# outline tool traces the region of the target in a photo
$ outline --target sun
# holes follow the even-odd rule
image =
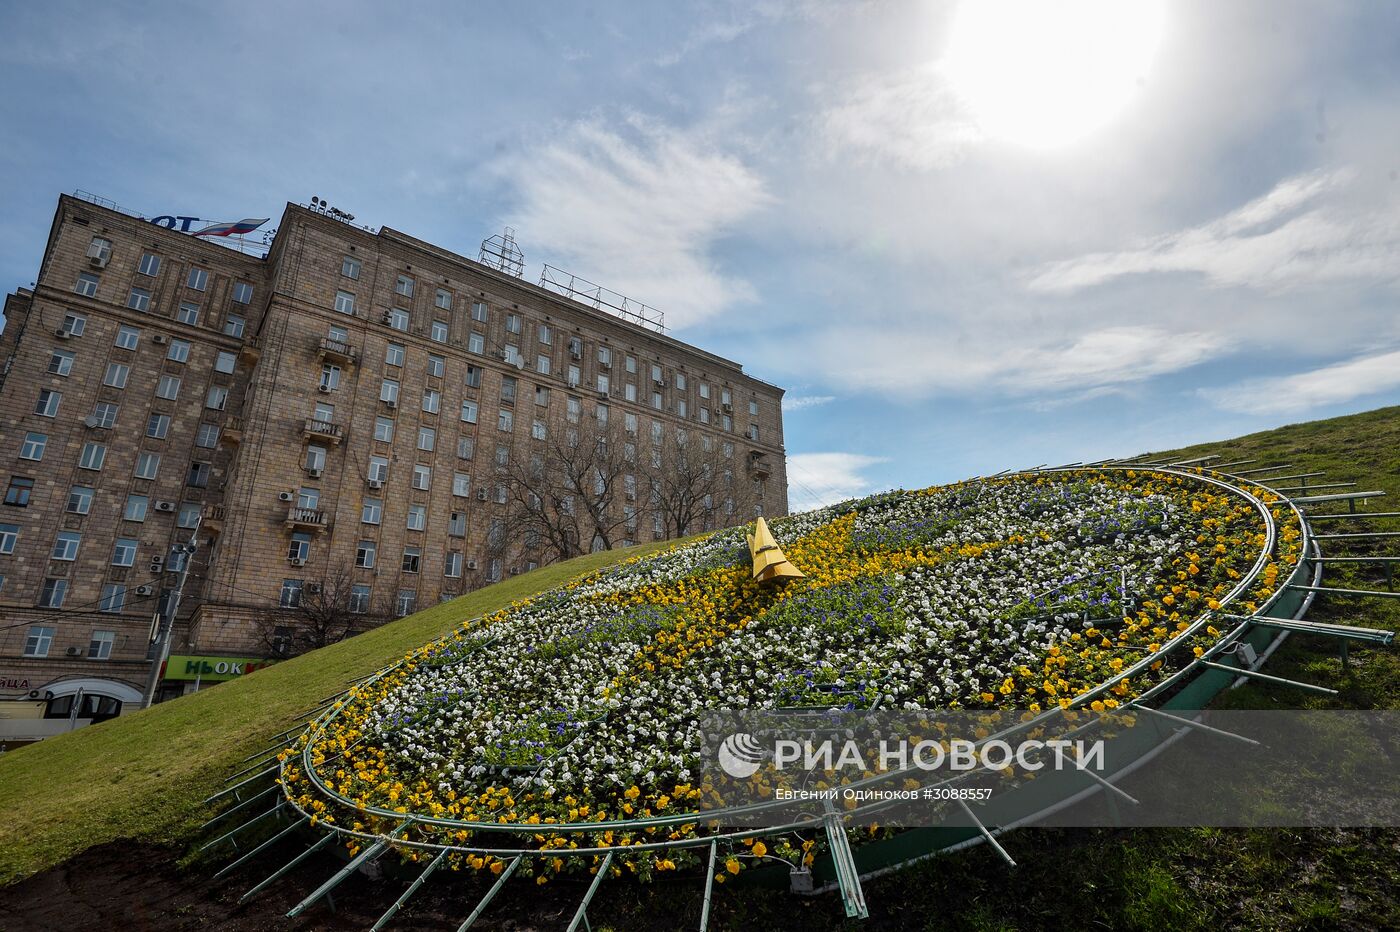
[[[955,13],[943,67],[953,89],[985,135],[1034,148],[1057,148],[1083,138],[1122,111],[1140,89],[1161,39],[1165,17],[1164,2],[1150,0],[963,0]]]

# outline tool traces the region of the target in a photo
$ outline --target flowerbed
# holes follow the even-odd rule
[[[388,831],[391,814],[413,814],[462,824],[412,827],[410,838],[471,849],[453,855],[453,866],[501,871],[489,847],[557,849],[558,857],[527,860],[519,869],[542,882],[563,871],[596,869],[597,857],[568,854],[573,848],[656,846],[622,854],[613,868],[647,875],[696,860],[690,850],[663,846],[702,834],[701,816],[685,819],[699,797],[697,714],[707,709],[804,707],[940,709],[1067,707],[1101,684],[1093,708],[1113,708],[1153,686],[1221,636],[1216,626],[1192,623],[1235,591],[1260,560],[1267,538],[1264,521],[1248,499],[1190,477],[1146,472],[1082,471],[1011,477],[875,496],[772,522],[775,539],[808,578],[770,589],[753,582],[742,527],[725,530],[654,556],[637,559],[479,620],[413,653],[387,674],[350,694],[312,739],[309,758],[331,795],[312,784],[293,751],[284,752],[283,784],[289,797],[316,820],[368,834]],[[1260,572],[1230,608],[1252,612],[1272,594],[1299,557],[1301,533],[1289,510],[1274,508],[1280,533]],[[775,840],[774,855],[810,862],[819,841],[794,835]],[[767,843],[748,838],[740,854],[768,857]],[[1192,643],[1124,673],[1184,636]],[[721,875],[739,871],[741,860],[727,856]]]

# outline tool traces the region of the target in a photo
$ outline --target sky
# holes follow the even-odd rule
[[[279,215],[285,202],[322,197],[370,226],[386,225],[473,257],[482,239],[512,225],[534,282],[546,261],[663,311],[673,336],[741,362],[749,373],[787,389],[785,437],[794,510],[890,487],[918,487],[1011,468],[1131,455],[1400,402],[1400,5],[1387,3],[1064,1],[1054,4],[755,0],[658,3],[86,2],[0,0],[0,286],[28,287],[36,275],[58,194],[85,189],[145,215],[180,214],[216,221]]]

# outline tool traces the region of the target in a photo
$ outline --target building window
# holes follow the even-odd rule
[[[45,452],[48,438],[45,433],[28,432],[22,444],[20,451],[20,458],[35,461],[41,461]]]
[[[498,430],[505,432],[513,431],[513,412],[506,409],[501,409],[498,414]]]
[[[37,658],[47,657],[51,646],[55,631],[53,627],[38,625],[29,626],[23,655],[26,657]],[[66,589],[65,580],[46,580],[46,592],[50,583],[56,583],[63,584]],[[62,598],[61,594],[58,600],[61,606]],[[55,607],[50,604],[45,607]]]
[[[413,488],[420,490],[429,490],[431,482],[431,468],[423,464],[415,464],[413,472],[413,477],[412,482]]]
[[[67,580],[59,578],[49,578],[44,580],[40,598],[40,607],[53,608],[61,608],[65,600],[68,586]]]
[[[74,353],[55,349],[51,351],[51,356],[48,365],[48,374],[65,377],[70,374],[74,360]]]
[[[223,331],[224,334],[231,337],[240,339],[244,336],[245,326],[245,319],[236,315],[230,314],[226,316]]]
[[[485,353],[485,340],[484,335],[473,331],[469,334],[468,345],[468,350],[473,353],[480,355]]]
[[[206,290],[208,281],[208,271],[196,267],[191,269],[187,278],[187,284],[191,289],[202,292]]]
[[[371,593],[371,586],[362,584],[353,585],[349,596],[348,605],[349,611],[354,614],[364,614],[368,612]]]
[[[385,365],[400,367],[403,366],[405,357],[405,349],[403,345],[390,342],[386,345]]]
[[[338,389],[341,375],[341,371],[338,366],[330,365],[323,365],[321,372],[319,384],[320,388],[326,391],[333,391]]]
[[[469,388],[480,388],[482,381],[482,368],[476,365],[468,364],[465,381],[465,386]]]
[[[119,405],[107,401],[95,404],[90,426],[95,428],[110,429],[114,426],[119,410]]]
[[[368,479],[385,483],[387,476],[389,464],[388,458],[383,456],[374,455],[369,457],[369,468]]]
[[[435,431],[433,428],[424,426],[419,428],[418,435],[418,449],[427,452],[432,452],[435,447]]]
[[[144,495],[129,494],[125,503],[123,517],[125,521],[141,522],[145,520],[148,508],[148,497]]]
[[[419,504],[414,504],[409,506],[406,517],[406,526],[407,530],[421,531],[426,529],[426,506]]]
[[[551,371],[551,358],[545,354],[537,355],[536,369],[539,374],[549,375]]]
[[[130,292],[128,300],[127,307],[139,311],[144,312],[149,310],[151,294],[148,290],[141,288],[133,287]]]
[[[70,490],[67,502],[67,512],[84,515],[89,514],[93,500],[94,492],[92,487],[82,486],[73,486]]]
[[[660,411],[663,407],[663,397],[662,393],[658,391],[654,391],[652,394],[652,407]]]
[[[429,335],[431,340],[441,343],[446,343],[448,339],[449,327],[447,322],[439,320],[433,320],[430,325],[430,331]]]
[[[596,386],[599,393],[605,395],[609,392],[610,382],[609,376],[600,372],[597,376]]]
[[[319,507],[319,489],[311,487],[300,487],[297,493],[297,508],[307,510],[317,510]]]
[[[514,334],[518,335],[522,333],[522,323],[519,315],[509,312],[506,316],[506,329],[508,333]]]
[[[498,467],[504,468],[508,466],[510,462],[510,446],[506,444],[498,444],[496,449],[495,462]]]
[[[125,586],[115,583],[110,583],[103,586],[101,599],[99,605],[99,611],[109,613],[119,613],[123,611],[125,602],[126,590]],[[89,659],[109,659],[112,643],[112,632],[95,631],[89,646]],[[105,640],[98,635],[106,635]]]
[[[115,340],[114,345],[118,348],[126,350],[136,350],[139,344],[140,330],[134,327],[125,325],[121,325]]]
[[[235,282],[232,289],[232,301],[239,304],[247,305],[251,303],[253,296],[253,285],[242,282]]]
[[[568,368],[566,381],[570,388],[575,388],[580,384],[581,376],[581,371],[579,365],[571,364]]]
[[[571,396],[567,398],[566,407],[566,418],[571,423],[578,423],[581,415],[581,399]]]
[[[381,442],[392,443],[394,434],[394,420],[386,416],[377,416],[374,431],[374,440]]]
[[[541,420],[537,419],[533,421],[532,430],[533,440],[543,441],[547,439],[547,431],[545,422]]]
[[[435,306],[440,309],[451,310],[452,306],[452,294],[446,290],[440,288],[436,290],[435,301]]]
[[[472,306],[471,316],[472,320],[484,323],[488,321],[488,308],[485,302],[474,302]]]
[[[395,380],[387,379],[382,381],[381,387],[380,400],[393,405],[397,404],[399,396],[399,382]]]
[[[304,468],[309,471],[323,471],[325,468],[327,451],[324,447],[317,445],[308,445],[304,464]]]
[[[49,417],[56,417],[61,406],[62,394],[58,391],[47,389],[40,389],[33,413],[40,416]]]
[[[425,413],[438,414],[440,409],[441,393],[436,390],[430,389],[426,389],[423,394],[421,407]]]
[[[226,406],[229,393],[228,388],[221,386],[211,386],[208,390],[206,398],[206,409],[213,410],[224,410]]]
[[[500,559],[492,559],[489,564],[487,575],[488,581],[495,582],[500,581],[502,572]]]
[[[302,579],[284,579],[281,588],[279,598],[279,605],[283,608],[296,608],[300,606],[304,584]]]
[[[458,496],[465,497],[470,495],[471,487],[471,479],[470,475],[466,473],[456,472],[453,478],[453,495]]]
[[[334,309],[339,312],[349,315],[353,315],[355,311],[355,297],[352,293],[342,290],[338,290],[336,294],[334,305]]]
[[[171,361],[182,364],[188,362],[190,350],[190,343],[186,341],[176,339],[171,341],[168,348],[166,358]]]
[[[139,453],[134,472],[134,478],[152,480],[157,477],[161,458],[159,453],[144,451]]]
[[[19,526],[10,524],[0,524],[0,555],[8,555],[13,553],[19,537]]]
[[[101,469],[105,460],[105,445],[94,442],[86,442],[80,455],[79,464],[80,468],[97,471]]]
[[[81,541],[81,534],[73,531],[65,531],[57,533],[51,554],[51,560],[70,562],[76,560]]]
[[[461,413],[461,421],[474,424],[478,422],[478,406],[477,402],[470,400],[464,400],[462,404]]]
[[[202,514],[202,504],[195,502],[182,502],[178,511],[176,523],[177,527],[186,529],[193,528],[197,525]]]
[[[292,561],[299,561],[304,564],[309,557],[309,552],[311,537],[310,533],[298,532],[293,534],[289,543],[287,558]]]
[[[400,295],[407,297],[412,297],[414,292],[414,279],[405,275],[398,275],[395,287],[395,292]]]
[[[78,294],[87,297],[95,297],[97,290],[99,280],[97,276],[90,273],[79,273],[73,290]]]
[[[445,555],[444,564],[444,577],[458,578],[462,575],[463,555],[459,552],[449,552]]]
[[[211,464],[202,462],[192,462],[190,465],[187,478],[187,485],[194,488],[207,488],[211,470]]]
[[[381,523],[382,517],[382,500],[378,499],[365,499],[362,506],[362,523],[366,524],[377,525]]]
[[[341,276],[354,280],[358,280],[360,276],[361,264],[358,260],[348,256],[343,258],[341,272]]]
[[[71,335],[77,337],[81,337],[85,331],[86,319],[85,315],[70,311],[65,313],[64,323],[62,329]]]
[[[356,567],[371,569],[375,566],[376,552],[376,542],[372,540],[362,540],[358,542],[355,563]]]
[[[198,304],[191,302],[183,301],[178,304],[176,319],[181,323],[192,326],[197,326],[199,322],[200,312],[200,308]]]
[[[89,659],[105,660],[110,657],[116,633],[110,631],[94,630],[91,635],[87,655]],[[120,586],[106,586],[104,590],[102,611],[113,612],[120,612],[122,603],[124,599],[124,589]]]
[[[502,403],[514,404],[516,400],[516,391],[517,381],[514,377],[508,376],[502,376],[500,395]]]
[[[444,377],[445,373],[445,358],[441,356],[430,354],[428,358],[428,365],[427,370],[429,376],[440,378]]]
[[[115,542],[112,560],[112,566],[129,567],[134,565],[139,545],[137,539],[119,538]]]
[[[457,448],[457,454],[460,459],[469,460],[474,457],[475,438],[463,436],[459,438]]]
[[[407,310],[399,308],[392,308],[388,313],[388,317],[387,322],[390,327],[397,330],[407,332],[410,324],[410,317]]]
[[[465,537],[466,531],[466,512],[451,512],[448,524],[448,532],[449,536],[458,537]]]
[[[113,362],[108,364],[104,374],[103,384],[109,387],[124,389],[128,382],[130,370],[128,365]]]
[[[236,358],[235,354],[225,351],[218,351],[214,367],[216,372],[224,374],[229,374],[233,373],[236,365]]]
[[[197,429],[196,444],[199,447],[209,449],[213,448],[217,446],[220,435],[221,428],[217,424],[207,423],[201,423]]]
[[[151,253],[143,254],[138,267],[138,272],[143,275],[153,277],[158,274],[161,263],[160,257]]]
[[[398,591],[395,606],[396,614],[401,617],[411,614],[414,610],[416,599],[416,591],[409,589],[403,589]]]
[[[551,328],[547,325],[542,323],[537,326],[537,338],[539,343],[547,346],[552,345],[552,333]]]
[[[156,391],[157,397],[167,400],[177,400],[181,383],[181,378],[167,374],[162,374],[159,379]]]
[[[405,548],[402,559],[401,569],[404,573],[415,574],[420,571],[421,557],[421,550],[417,547],[411,546]]]

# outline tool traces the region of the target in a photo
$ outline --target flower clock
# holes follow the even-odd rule
[[[704,710],[802,707],[857,709],[1113,709],[1163,685],[1223,637],[1227,612],[1253,613],[1275,596],[1302,556],[1302,526],[1287,503],[1259,488],[1250,493],[1195,470],[1104,469],[1027,473],[874,496],[772,521],[775,542],[806,577],[767,587],[754,580],[744,526],[722,530],[619,565],[463,625],[351,690],[280,756],[282,791],[313,823],[339,833],[351,851],[388,835],[403,857],[416,861],[447,851],[452,868],[496,872],[524,852],[517,874],[541,883],[564,873],[654,874],[707,862],[715,813],[703,811],[697,718]],[[721,881],[766,858],[810,864],[826,842],[819,832],[789,831],[727,837],[712,865]]]

